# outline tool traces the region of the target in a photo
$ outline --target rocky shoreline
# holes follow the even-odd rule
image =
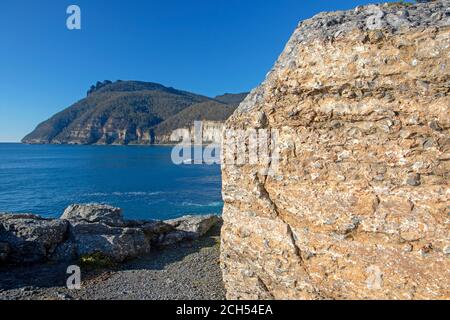
[[[161,221],[145,221],[127,220],[123,218],[121,209],[104,205],[91,204],[87,205],[72,205],[67,208],[59,219],[47,219],[31,214],[0,214],[0,300],[22,299],[65,300],[72,299],[93,300],[116,299],[224,299],[225,293],[219,262],[219,253],[221,218],[215,215],[197,216],[186,216],[176,219]],[[81,269],[82,286],[80,290],[69,290],[66,286],[68,265],[78,265]]]
[[[18,265],[47,262],[61,262],[74,261],[95,255],[100,256],[113,262],[123,262],[149,253],[154,248],[158,248],[185,241],[196,240],[205,234],[214,226],[220,224],[221,220],[217,215],[195,216],[186,216],[176,219],[163,221],[127,220],[123,218],[121,209],[105,205],[90,204],[86,205],[72,205],[67,208],[59,219],[47,219],[31,214],[0,214],[0,264]]]
[[[202,237],[196,240],[183,242],[159,248],[153,247],[151,252],[132,260],[106,267],[81,267],[81,290],[69,290],[66,286],[67,268],[71,263],[67,262],[57,263],[35,263],[32,268],[28,266],[16,266],[12,268],[0,266],[0,300],[221,300],[225,299],[225,291],[219,264],[220,236],[220,224],[215,226]]]

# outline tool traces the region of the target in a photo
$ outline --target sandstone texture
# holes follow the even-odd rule
[[[372,5],[342,12],[324,13],[300,23],[279,59],[263,84],[252,92],[227,122],[226,130],[268,129],[273,135],[272,154],[280,154],[276,167],[272,161],[235,165],[224,162],[223,169],[224,225],[222,231],[221,262],[228,299],[450,299],[449,167],[450,153],[449,129],[450,125],[450,0],[411,5],[393,4]],[[224,153],[231,142],[224,139]]]
[[[186,216],[178,219],[165,221],[144,221],[124,220],[121,209],[105,205],[91,204],[82,205],[76,204],[68,207],[64,212],[60,219],[46,219],[30,214],[0,214],[0,262],[7,264],[23,264],[50,261],[58,262],[75,260],[82,257],[99,254],[116,262],[123,262],[149,253],[152,247],[160,247],[180,242],[198,239],[213,227],[221,223],[221,219],[215,215],[197,216]]]

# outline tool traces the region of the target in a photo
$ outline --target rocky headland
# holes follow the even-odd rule
[[[390,3],[360,7],[353,10],[320,14],[299,24],[275,66],[261,86],[252,91],[226,123],[227,130],[265,129],[278,132],[275,147],[280,157],[276,168],[269,162],[259,164],[223,165],[224,225],[222,229],[221,262],[228,299],[449,299],[450,277],[449,203],[450,109],[449,87],[450,75],[450,0],[440,0],[421,3]]]
[[[106,80],[91,87],[86,97],[77,102],[38,125],[35,130],[23,138],[22,142],[29,144],[132,145],[174,144],[179,142],[178,138],[171,137],[173,131],[181,130],[189,133],[192,129],[194,121],[206,121],[203,143],[218,143],[220,138],[225,120],[232,114],[242,100],[246,97],[247,93],[233,94],[225,94],[212,98],[164,86],[160,84],[140,81],[113,81]]]

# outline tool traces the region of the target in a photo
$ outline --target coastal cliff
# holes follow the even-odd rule
[[[448,203],[449,198],[450,106],[449,90],[450,72],[449,44],[450,34],[450,0],[414,4],[394,3],[359,7],[354,10],[320,14],[299,24],[275,66],[261,86],[253,90],[226,123],[226,131],[267,130],[277,133],[276,145],[271,150],[279,154],[278,168],[271,168],[273,163],[223,164],[224,225],[222,230],[221,265],[228,299],[449,299],[450,255]]]
[[[223,130],[225,125],[225,121],[202,121],[201,128],[196,128],[194,124],[189,126],[181,127],[175,130],[169,134],[159,134],[155,135],[155,144],[169,144],[178,143],[183,141],[190,141],[191,143],[195,143],[195,136],[197,130],[201,131],[202,135],[202,144],[220,144],[222,140]]]
[[[23,138],[22,142],[30,144],[89,144],[106,145],[113,144],[117,145],[140,144],[166,144],[175,142],[169,138],[174,130],[181,129],[190,129],[195,121],[209,121],[223,123],[234,111],[247,94],[227,94],[211,98],[153,83],[134,81],[118,81],[114,82],[107,80],[91,87],[86,97],[37,126],[35,130]],[[211,135],[208,131],[204,135]]]

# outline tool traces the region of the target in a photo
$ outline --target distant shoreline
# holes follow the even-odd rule
[[[168,144],[170,143],[158,144],[66,144],[61,144],[47,143],[37,144],[39,143],[34,144],[19,142],[0,142],[0,144],[16,144],[34,146],[106,146],[104,147],[111,146],[115,146],[119,147],[124,146],[129,146],[150,147],[154,147],[161,146],[172,147],[181,145],[182,146],[201,146],[197,144],[186,144],[176,143]],[[219,145],[221,144],[215,143],[204,143],[200,145],[203,147],[214,145],[220,146]]]

